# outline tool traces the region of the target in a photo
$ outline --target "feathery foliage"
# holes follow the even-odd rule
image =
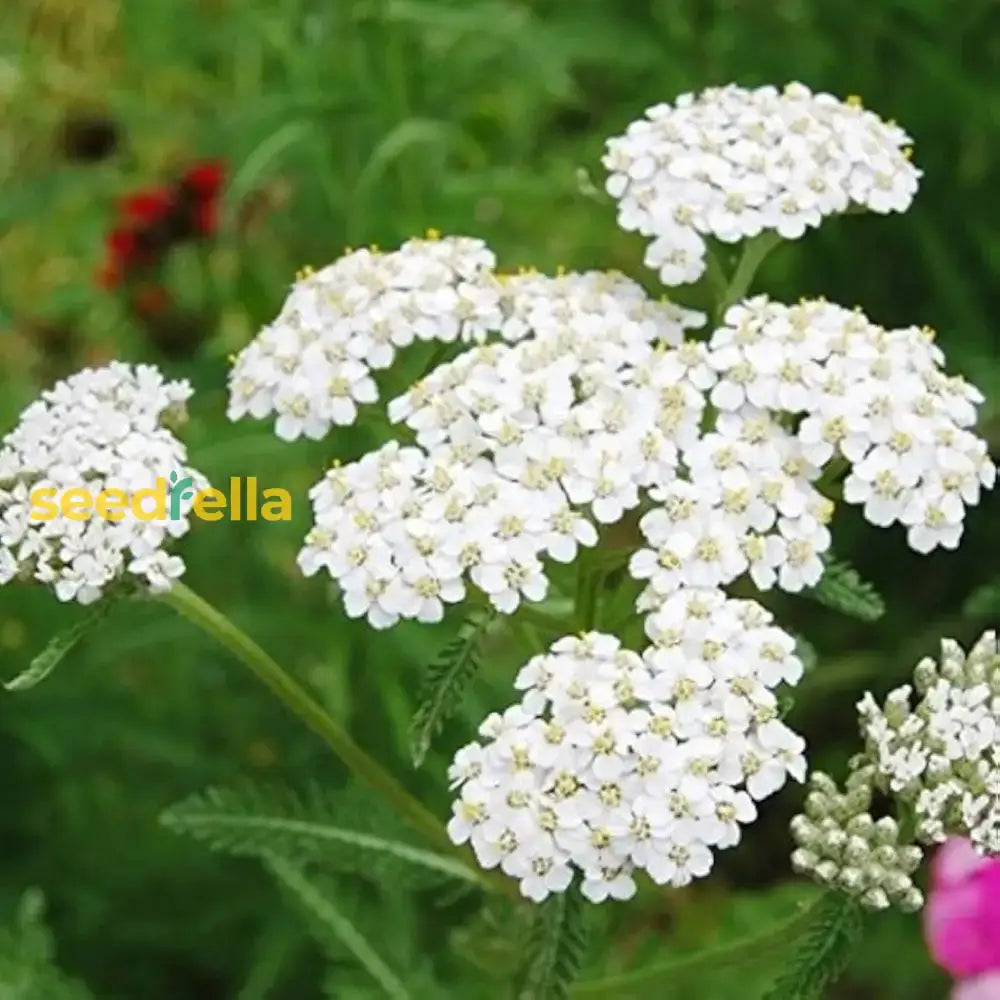
[[[805,895],[791,885],[767,895],[749,894],[733,896],[725,913],[712,915],[718,929],[713,942],[702,947],[681,949],[666,946],[668,957],[662,958],[663,947],[648,948],[650,961],[626,971],[581,981],[572,991],[573,997],[606,1000],[640,1000],[651,995],[683,995],[694,1000],[745,1000],[749,995],[762,993],[780,970],[787,967],[789,955],[812,928],[817,915],[825,902],[825,893],[815,891],[812,886]],[[688,915],[695,921],[699,917],[689,904]],[[788,898],[796,899],[792,912],[788,912]]]
[[[865,622],[873,622],[881,618],[885,611],[885,601],[872,584],[862,579],[856,569],[849,562],[833,557],[824,557],[825,567],[824,574],[816,586],[803,591],[804,595],[827,607]]]
[[[420,696],[419,706],[411,723],[411,750],[414,766],[419,767],[425,759],[434,738],[440,731],[445,721],[459,704],[463,690],[479,668],[481,644],[496,618],[496,613],[491,610],[479,609],[469,615],[454,639],[427,670]]]
[[[93,1000],[93,996],[83,984],[64,975],[55,965],[54,944],[51,934],[44,922],[45,899],[40,890],[32,889],[25,893],[21,899],[16,919],[12,927],[0,927],[0,996],[5,1000]]]
[[[819,902],[814,912],[814,918],[787,970],[781,974],[763,1000],[821,1000],[827,987],[837,980],[846,966],[854,947],[860,938],[863,925],[863,911],[853,898],[830,890]]]
[[[302,794],[286,788],[261,788],[248,783],[236,788],[210,788],[170,807],[160,819],[170,830],[191,836],[208,844],[212,849],[234,855],[260,857],[279,856],[317,863],[331,871],[353,874],[407,888],[419,888],[453,879],[478,884],[480,875],[452,857],[441,855],[410,843],[400,822],[370,801],[364,802],[364,809],[353,807],[351,791],[339,796],[314,786]]]
[[[576,885],[565,892],[553,895],[537,907],[525,960],[518,977],[516,987],[516,1000],[567,1000],[580,969],[586,945],[586,905]]]
[[[329,893],[310,880],[302,869],[285,859],[270,857],[265,859],[265,866],[285,892],[304,912],[316,938],[324,946],[330,937],[350,952],[358,962],[381,987],[384,995],[392,1000],[411,1000],[412,995],[370,942],[341,911]]]
[[[89,609],[86,615],[73,625],[51,639],[40,653],[34,657],[28,667],[21,673],[2,685],[9,692],[27,691],[46,679],[65,657],[97,624],[105,618],[119,598],[114,594],[109,594]]]

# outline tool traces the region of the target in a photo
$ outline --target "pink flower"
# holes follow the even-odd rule
[[[961,983],[952,1000],[1000,1000],[1000,859],[985,859],[978,855],[968,841],[955,838],[946,842],[937,853],[932,868],[932,885],[925,913],[925,930],[930,951],[936,962],[958,980],[982,977],[975,982]]]
[[[1000,1000],[1000,970],[977,977],[965,980],[958,984],[951,995],[951,1000]]]

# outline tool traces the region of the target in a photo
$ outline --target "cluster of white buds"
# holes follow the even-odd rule
[[[319,440],[334,426],[354,423],[359,404],[372,403],[379,397],[371,372],[390,367],[398,350],[416,341],[479,341],[499,324],[499,291],[492,273],[496,258],[482,241],[467,237],[441,237],[433,230],[426,239],[412,239],[393,252],[364,249],[350,252],[322,270],[301,272],[278,316],[235,358],[229,379],[229,419],[236,420],[249,415],[259,420],[276,414],[275,433],[288,442],[303,436]]]
[[[630,124],[623,135],[608,140],[604,164],[609,172],[607,190],[618,202],[618,223],[625,231],[636,231],[652,240],[646,252],[646,264],[658,270],[662,281],[670,287],[695,282],[705,272],[708,235],[732,244],[770,230],[787,239],[797,239],[825,217],[859,207],[881,213],[905,211],[911,203],[922,173],[910,163],[910,138],[901,128],[864,109],[856,98],[843,102],[828,94],[814,94],[802,84],[792,83],[780,91],[771,85],[749,90],[733,85],[680,96],[673,104],[662,103],[648,109],[644,118]]]
[[[938,546],[956,548],[962,533],[965,508],[979,502],[981,489],[994,487],[997,473],[984,441],[967,429],[975,424],[982,393],[959,376],[948,376],[943,368],[945,359],[930,330],[914,328],[887,330],[872,323],[862,312],[819,301],[805,301],[790,307],[759,296],[731,308],[709,342],[708,363],[718,376],[709,400],[722,414],[766,411],[779,419],[785,414],[797,419],[794,450],[786,447],[801,484],[784,492],[797,509],[810,502],[811,493],[800,481],[816,477],[832,458],[850,463],[851,471],[844,483],[844,500],[863,506],[865,518],[877,526],[904,523],[910,546],[923,554]]]
[[[512,613],[523,597],[541,601],[549,586],[540,558],[571,563],[579,547],[597,544],[597,530],[585,514],[611,525],[639,503],[640,489],[674,479],[679,446],[696,442],[705,404],[703,394],[687,377],[683,356],[669,346],[682,343],[685,329],[703,321],[702,315],[649,299],[638,285],[619,276],[594,273],[547,278],[529,274],[504,280],[502,342],[475,347],[436,369],[389,406],[390,417],[415,431],[417,448],[389,444],[350,466],[334,468],[311,492],[315,524],[300,555],[300,566],[308,575],[325,568],[339,583],[349,615],[366,615],[373,626],[386,627],[407,616],[434,622],[443,615],[443,605],[465,597],[464,577],[472,580],[501,612]]]
[[[967,837],[983,855],[1000,856],[1000,649],[995,631],[983,634],[967,655],[955,640],[943,639],[940,663],[929,657],[919,663],[913,675],[918,702],[911,706],[912,689],[908,684],[891,692],[881,709],[869,692],[858,705],[867,756],[875,770],[877,786],[906,805],[914,814],[917,840],[926,844],[940,843],[950,836]]]
[[[460,791],[448,829],[455,844],[470,842],[480,863],[518,879],[523,895],[537,902],[568,887],[577,872],[582,876],[582,893],[593,902],[630,898],[636,890],[634,874],[644,870],[657,885],[683,886],[711,871],[715,851],[738,844],[743,826],[757,818],[757,803],[778,791],[790,775],[801,781],[805,776],[804,741],[780,721],[774,687],[799,680],[803,667],[792,651],[794,642],[756,602],[732,600],[716,589],[678,591],[646,624],[652,643],[642,655],[622,648],[618,638],[595,632],[559,640],[524,666],[514,684],[525,693],[520,703],[485,720],[479,732],[484,739],[460,749],[448,774]]]
[[[835,887],[856,898],[868,909],[880,910],[895,906],[905,912],[915,912],[923,906],[924,897],[911,878],[922,862],[923,852],[919,846],[904,842],[899,823],[889,815],[875,820],[870,812],[873,796],[874,768],[863,759],[852,761],[854,767],[842,793],[832,778],[821,772],[811,772],[804,812],[793,819],[790,829],[797,847],[791,857],[793,869],[827,886]]]
[[[170,542],[186,533],[195,490],[208,488],[203,476],[187,466],[186,448],[165,425],[184,414],[184,405],[192,391],[187,381],[168,381],[152,366],[132,367],[117,362],[101,369],[85,369],[57,384],[23,412],[16,427],[0,442],[0,586],[16,579],[33,579],[51,587],[59,600],[95,603],[112,583],[127,574],[155,590],[166,590],[184,571],[184,562],[166,549]],[[179,494],[176,519],[168,508],[158,512],[156,493],[186,478],[194,489]],[[72,501],[72,516],[64,516],[67,501]],[[75,497],[67,496],[69,490],[83,491]]]

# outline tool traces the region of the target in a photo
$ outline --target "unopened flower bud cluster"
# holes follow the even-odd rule
[[[517,879],[524,896],[536,901],[566,889],[577,872],[582,875],[582,891],[590,901],[630,898],[636,890],[635,874],[644,872],[659,885],[683,886],[711,871],[715,852],[738,844],[742,827],[757,818],[756,803],[779,791],[790,775],[801,781],[805,775],[804,741],[779,720],[774,686],[799,679],[803,667],[791,651],[794,643],[756,602],[729,600],[721,591],[691,591],[673,596],[646,624],[653,644],[641,655],[622,648],[618,638],[596,632],[560,639],[525,665],[514,685],[525,693],[520,703],[487,719],[479,730],[483,740],[460,749],[449,772],[460,792],[448,830],[455,843],[470,842],[480,863]]]
[[[914,912],[923,906],[923,895],[913,882],[913,876],[921,864],[923,853],[919,847],[904,841],[897,820],[887,816],[875,820],[870,812],[873,795],[874,766],[857,760],[843,791],[824,772],[811,772],[804,813],[792,819],[791,832],[797,846],[792,855],[792,869],[825,885],[837,888],[858,899],[863,906],[877,910],[895,906],[906,912]]]
[[[938,845],[950,837],[967,838],[982,856],[1000,857],[1000,646],[995,632],[986,631],[967,654],[955,640],[943,639],[940,659],[925,658],[915,668],[913,685],[905,685],[890,693],[881,708],[869,692],[857,705],[866,749],[850,762],[851,773],[843,793],[825,773],[813,772],[803,814],[792,820],[791,831],[797,846],[791,860],[796,870],[858,897],[865,906],[881,910],[892,904],[908,911],[922,907],[923,899],[910,878],[922,860],[924,846]],[[870,810],[874,793],[884,794],[906,823],[905,838],[896,820],[888,816],[873,821]]]
[[[926,844],[941,843],[949,836],[967,837],[983,855],[1000,856],[1000,654],[996,632],[988,631],[967,654],[955,640],[943,639],[940,662],[926,657],[915,670],[913,687],[907,685],[892,692],[881,708],[869,692],[859,704],[861,727],[866,743],[866,754],[875,769],[878,786],[906,804],[914,813],[917,839]]]
[[[604,163],[609,172],[607,190],[618,202],[618,222],[622,228],[651,238],[644,260],[669,287],[696,282],[706,270],[707,236],[732,244],[770,231],[785,239],[796,239],[828,217],[856,206],[881,213],[904,212],[912,201],[922,173],[909,161],[910,138],[899,126],[885,122],[855,101],[842,102],[829,94],[815,94],[801,84],[791,83],[781,91],[770,85],[750,90],[735,85],[713,88],[649,108],[645,117],[630,124],[623,135],[608,140]]]
[[[208,486],[203,477],[187,465],[186,448],[165,425],[181,412],[192,391],[187,381],[166,381],[155,367],[142,365],[133,367],[117,362],[100,369],[86,369],[57,384],[23,412],[16,427],[0,441],[0,586],[16,579],[32,579],[50,587],[59,600],[90,604],[98,600],[112,583],[128,575],[155,591],[167,589],[184,572],[184,561],[169,552],[169,543],[188,532],[191,494],[181,500],[181,518],[138,519],[128,507],[116,521],[92,514],[86,521],[65,518],[33,519],[31,493],[37,489],[55,489],[57,503],[66,490],[83,489],[93,498],[105,490],[121,490],[129,500],[137,491],[153,489],[157,480],[192,478],[196,489]]]

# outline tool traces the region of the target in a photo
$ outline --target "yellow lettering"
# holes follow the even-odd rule
[[[264,520],[271,521],[286,521],[292,519],[292,501],[289,492],[283,489],[266,489],[263,494],[265,501],[261,513]]]
[[[196,493],[193,505],[193,514],[201,520],[212,521],[219,521],[223,516],[222,511],[226,509],[227,503],[226,498],[220,490],[210,488]]]
[[[30,515],[30,520],[53,520],[59,512],[59,507],[51,498],[55,497],[58,491],[54,488],[40,488],[33,491],[30,495],[32,507]]]
[[[123,489],[111,488],[97,495],[95,505],[97,514],[105,520],[114,521],[122,521],[129,504],[128,496]]]
[[[257,519],[257,482],[256,477],[251,477],[246,481],[247,487],[246,502],[247,520],[254,521]]]
[[[235,521],[241,520],[242,504],[242,493],[241,480],[237,477],[230,477],[230,520]]]
[[[134,515],[138,520],[146,521],[161,520],[166,518],[166,481],[162,477],[158,477],[154,488],[137,490],[132,497],[131,508]],[[152,511],[145,510],[142,505],[144,501],[152,498],[154,505]]]
[[[78,521],[88,520],[92,512],[92,498],[88,491],[82,488],[75,488],[67,490],[63,495],[61,502],[61,511],[63,516],[69,520]]]

